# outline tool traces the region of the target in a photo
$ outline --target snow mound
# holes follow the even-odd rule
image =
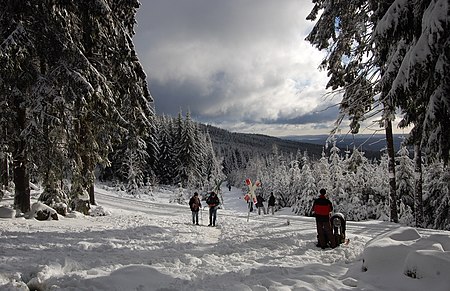
[[[41,202],[36,202],[31,205],[30,217],[32,217],[39,220],[50,220],[58,220],[59,218],[57,213],[56,210],[48,206]]]
[[[438,279],[447,286],[450,286],[450,236],[444,235],[431,235],[428,237],[422,237],[415,228],[401,227],[388,232],[368,242],[363,253],[363,271],[370,273],[376,272],[386,274],[386,276],[396,276],[400,275],[418,279],[422,279],[426,278],[432,280]]]
[[[83,213],[76,211],[70,211],[72,212],[67,213],[66,218],[81,218],[85,216]]]
[[[425,278],[432,278],[449,281],[447,286],[450,286],[450,252],[445,252],[433,250],[417,250],[409,253],[405,261],[405,267],[404,272],[407,276],[418,279]]]
[[[87,287],[91,290],[170,290],[180,290],[175,287],[180,280],[169,275],[165,274],[150,266],[142,265],[130,265],[118,269],[114,271],[108,276],[102,276],[86,280],[78,283],[77,288]],[[116,288],[111,289],[112,285]]]

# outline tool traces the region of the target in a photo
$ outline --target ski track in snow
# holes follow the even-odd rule
[[[130,201],[134,207],[128,207],[121,202],[123,198],[97,193],[96,196],[102,205],[120,209],[138,210],[147,214],[167,215],[173,218],[168,224],[176,224],[177,233],[172,233],[174,248],[163,252],[173,254],[178,252],[176,267],[168,265],[160,266],[170,270],[174,274],[180,274],[193,273],[194,278],[211,272],[224,274],[243,268],[252,268],[264,266],[290,266],[295,267],[306,264],[316,264],[344,262],[349,262],[355,259],[354,250],[350,251],[347,246],[337,249],[333,253],[315,248],[316,238],[316,230],[314,218],[299,217],[288,215],[263,215],[259,216],[252,213],[247,223],[247,214],[225,209],[218,209],[217,227],[207,227],[208,219],[208,210],[203,210],[201,226],[191,225],[191,214],[186,206],[171,204],[162,206],[154,202],[134,200]],[[362,231],[361,242],[355,241],[352,247],[362,250],[364,245],[375,233],[369,237]],[[159,221],[163,228],[173,228],[164,221]],[[386,230],[380,227],[380,233]],[[286,225],[289,218],[290,224]],[[189,271],[182,269],[187,267]]]

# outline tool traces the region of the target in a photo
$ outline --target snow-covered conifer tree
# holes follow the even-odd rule
[[[328,70],[330,78],[326,88],[331,88],[335,92],[343,91],[343,98],[340,104],[340,115],[337,122],[339,126],[346,115],[351,118],[350,127],[351,133],[359,133],[360,123],[366,119],[369,113],[374,114],[381,113],[380,126],[384,127],[386,135],[387,147],[389,158],[390,197],[395,202],[391,204],[391,219],[395,222],[399,221],[396,207],[395,160],[393,143],[392,122],[395,117],[395,105],[392,99],[387,96],[389,87],[378,84],[380,77],[384,75],[386,54],[378,50],[373,44],[372,31],[389,7],[389,1],[381,3],[369,0],[356,2],[352,1],[331,1],[322,0],[314,2],[314,6],[307,19],[315,20],[321,11],[319,19],[306,39],[320,50],[328,49],[327,55],[320,66]]]
[[[448,167],[445,167],[443,161],[435,161],[435,162],[427,166],[424,177],[424,227],[450,230],[450,223],[448,220],[450,208],[449,197],[449,173]]]
[[[171,135],[173,124],[172,119],[165,116],[161,116],[158,126],[158,138],[159,156],[156,165],[156,170],[155,170],[159,180],[162,184],[168,185],[172,184],[174,179],[176,175],[176,162],[177,157],[173,146],[173,142],[174,136]]]
[[[402,201],[405,207],[409,207],[411,211],[414,211],[414,167],[413,162],[409,156],[409,152],[406,146],[403,144],[397,154],[398,155],[397,159],[398,163],[396,167],[397,192],[398,202]]]
[[[395,0],[390,6],[388,11],[380,21],[374,31],[375,43],[379,50],[384,50],[389,57],[385,59],[387,70],[382,82],[390,86],[389,94],[403,111],[404,117],[400,125],[404,127],[414,125],[414,133],[413,142],[419,144],[419,148],[425,148],[428,155],[442,157],[445,163],[448,159],[450,148],[450,133],[446,129],[450,124],[449,98],[447,93],[450,89],[450,79],[449,75],[450,62],[447,51],[450,38],[448,17],[449,4],[447,0],[427,0],[407,1]]]
[[[444,169],[443,175],[439,179],[441,190],[441,197],[439,197],[438,204],[436,208],[435,208],[433,228],[437,229],[450,230],[450,169],[447,165]]]
[[[330,149],[329,164],[330,181],[331,189],[327,189],[327,193],[330,199],[334,201],[339,205],[340,199],[344,197],[345,193],[344,185],[345,185],[343,176],[344,172],[344,167],[342,159],[340,155],[340,149],[336,145],[336,141],[334,138],[332,148]]]
[[[204,142],[203,140],[205,152],[203,156],[202,166],[204,169],[204,175],[203,179],[210,184],[208,188],[212,186],[211,183],[213,181],[224,181],[226,177],[223,173],[222,170],[221,162],[217,159],[211,139],[209,132],[204,133]]]
[[[387,153],[384,152],[381,157],[380,161],[377,167],[374,168],[372,189],[373,188],[375,192],[373,197],[374,201],[377,205],[376,210],[376,218],[383,220],[385,219],[389,221],[391,215],[390,211],[384,212],[390,209],[389,186],[388,172],[387,170],[389,157],[388,159]]]
[[[317,196],[318,191],[315,179],[313,175],[313,171],[311,170],[310,163],[308,159],[304,159],[304,163],[301,172],[301,179],[303,186],[301,189],[301,193],[300,198],[296,203],[296,207],[298,210],[296,213],[301,215],[310,216],[311,214],[312,205],[314,200]]]
[[[326,189],[331,189],[331,185],[330,174],[329,169],[328,156],[326,156],[325,152],[323,149],[322,154],[322,155],[319,161],[315,164],[314,169],[314,176],[316,177],[316,181],[317,187],[319,190],[323,188]]]
[[[302,198],[303,197],[302,192],[303,187],[302,182],[302,171],[300,168],[300,163],[296,160],[290,162],[289,170],[288,173],[289,177],[288,188],[288,193],[290,193],[289,204],[292,205],[292,210],[294,213],[303,215],[303,211],[302,203],[304,202]]]
[[[201,146],[199,143],[197,132],[197,128],[191,119],[189,111],[185,117],[179,142],[177,146],[177,154],[179,162],[177,169],[178,180],[179,179],[183,186],[194,186],[201,181],[201,159],[202,151]]]
[[[271,171],[268,172],[269,177],[271,177],[273,190],[274,194],[279,198],[279,202],[281,207],[287,207],[292,205],[290,201],[291,201],[291,195],[297,194],[290,191],[290,179],[289,170],[285,162],[281,162],[281,164]],[[262,180],[263,186],[266,181]]]
[[[5,11],[2,15],[1,28],[6,39],[2,39],[1,57],[3,62],[1,76],[9,76],[10,80],[2,80],[1,84],[9,84],[1,88],[22,96],[4,104],[14,105],[17,101],[18,107],[11,107],[12,117],[7,123],[25,125],[16,133],[9,131],[13,136],[25,138],[21,143],[12,144],[11,152],[21,152],[15,160],[30,159],[38,166],[44,180],[53,177],[61,180],[62,169],[70,173],[72,180],[71,199],[78,199],[88,190],[91,203],[95,203],[93,195],[94,169],[99,163],[108,164],[107,155],[111,152],[113,140],[121,140],[125,131],[134,131],[136,137],[140,136],[138,124],[153,112],[150,106],[152,100],[146,87],[146,78],[135,53],[132,40],[136,9],[140,3],[136,1],[96,1],[89,3],[84,1],[67,3],[43,0],[23,3],[12,1],[5,2]],[[27,172],[25,160],[15,169],[18,208],[24,210],[29,207]],[[69,169],[45,161],[51,155],[56,159],[61,158]],[[125,99],[133,104],[131,112],[124,106]],[[47,182],[48,187],[59,187],[60,183]],[[50,191],[46,193],[58,193],[58,191]],[[30,98],[21,100],[25,95]],[[12,93],[4,94],[13,97]]]

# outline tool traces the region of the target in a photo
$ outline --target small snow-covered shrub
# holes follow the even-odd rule
[[[110,212],[106,210],[101,206],[92,206],[92,207],[89,211],[89,215],[92,216],[106,216],[111,214]]]
[[[81,198],[75,198],[70,201],[70,207],[72,210],[80,212],[84,214],[85,215],[89,215],[89,208],[90,210],[89,200],[79,199]]]

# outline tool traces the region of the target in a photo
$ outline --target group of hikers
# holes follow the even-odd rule
[[[315,218],[317,230],[317,235],[318,241],[317,246],[323,249],[327,247],[334,248],[345,241],[345,221],[344,216],[340,213],[336,213],[332,216],[333,206],[330,200],[326,196],[326,189],[320,189],[318,198],[314,200],[312,208],[312,214]],[[209,208],[209,222],[208,226],[216,226],[217,210],[220,204],[220,200],[216,193],[213,190],[206,199],[206,203]],[[264,214],[268,213],[271,209],[272,216],[274,214],[275,202],[275,196],[271,191],[268,201],[267,213],[264,205],[265,199],[260,194],[256,196],[255,205],[258,210],[258,215],[260,215],[262,210]],[[199,195],[196,191],[193,196],[190,198],[189,205],[192,212],[192,223],[199,226],[199,212],[202,206]],[[253,203],[254,202],[249,202],[249,208]]]
[[[275,207],[275,203],[276,201],[273,192],[271,192],[269,197],[268,202],[267,213],[264,204],[265,200],[259,193],[256,197],[256,202],[255,206],[257,207],[258,211],[258,215],[261,215],[261,210],[262,210],[264,215],[268,213],[269,213],[270,209],[273,216],[274,215]],[[252,209],[249,210],[252,211]]]
[[[216,226],[217,210],[220,204],[220,200],[216,193],[214,191],[209,194],[206,200],[206,204],[208,205],[209,209],[209,222],[208,226]],[[199,225],[198,219],[200,209],[202,208],[201,203],[198,192],[195,192],[193,196],[191,198],[189,202],[189,205],[191,209],[192,213],[192,218],[193,224],[198,225]]]
[[[312,215],[315,217],[317,230],[317,235],[318,241],[317,246],[323,249],[327,247],[334,248],[345,241],[345,220],[343,214],[339,213],[332,214],[333,210],[333,206],[330,200],[326,196],[326,189],[320,189],[319,194],[319,198],[315,199],[313,203],[312,210]]]

